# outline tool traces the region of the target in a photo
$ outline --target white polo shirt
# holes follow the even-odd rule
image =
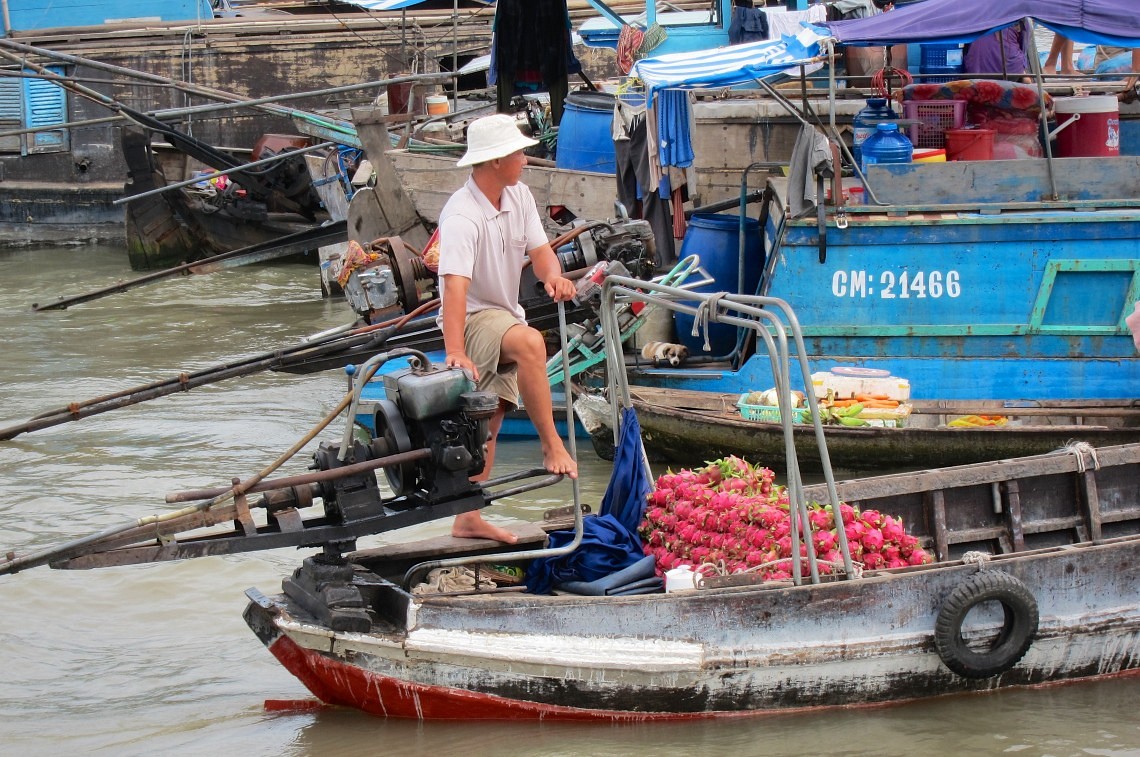
[[[533,196],[528,187],[521,183],[504,188],[500,202],[501,208],[497,211],[469,176],[464,186],[452,195],[440,213],[440,256],[438,270],[439,276],[454,274],[470,279],[467,295],[466,314],[493,308],[506,310],[525,323],[525,312],[519,303],[519,287],[526,254],[548,242]]]

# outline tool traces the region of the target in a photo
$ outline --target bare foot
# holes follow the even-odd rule
[[[549,472],[559,474],[564,474],[577,479],[578,471],[576,462],[563,445],[559,444],[554,450],[544,451],[544,466]]]
[[[451,533],[452,537],[463,538],[473,538],[488,539],[508,544],[516,544],[519,538],[510,531],[485,521],[477,510],[456,516]]]

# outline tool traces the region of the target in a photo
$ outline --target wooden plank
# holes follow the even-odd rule
[[[484,539],[457,538],[450,536],[443,536],[408,542],[397,543],[353,552],[348,556],[351,561],[361,562],[378,560],[393,561],[424,561],[444,558],[457,555],[498,550],[518,549],[522,546],[532,547],[544,544],[547,536],[546,531],[538,524],[522,521],[512,521],[503,526],[519,537],[519,541],[513,545],[506,545],[502,543]]]
[[[875,499],[906,494],[915,494],[930,490],[981,485],[1013,478],[1023,478],[1039,475],[1053,475],[1076,472],[1078,461],[1074,455],[1054,453],[1023,458],[934,470],[927,470],[877,477],[873,479],[857,479],[837,483],[837,490],[841,499],[854,498]],[[1140,443],[1098,448],[1097,454],[1102,468],[1140,463]],[[805,493],[816,497],[825,496],[826,490],[821,484],[805,488]]]
[[[867,178],[880,200],[894,204],[906,204],[921,196],[926,204],[955,203],[975,203],[980,204],[1050,200],[1052,193],[1046,161],[1038,159],[993,161],[961,161],[888,165],[880,164],[869,167]],[[1060,198],[1070,200],[1133,200],[1140,195],[1140,156],[1121,156],[1112,160],[1085,158],[1056,158],[1054,174]]]
[[[339,173],[335,155],[317,155],[309,153],[304,156],[307,167],[317,193],[330,216],[334,220],[343,220],[348,218],[348,201],[343,187],[339,180],[334,177]]]
[[[948,560],[949,548],[949,541],[947,529],[944,491],[936,489],[927,493],[923,500],[929,503],[928,508],[931,513],[931,521],[933,525],[936,554],[938,561]]]
[[[384,115],[379,109],[357,108],[352,110],[352,117],[367,156],[378,179],[373,190],[378,208],[390,232],[379,236],[400,236],[417,248],[422,248],[426,245],[429,235],[411,199],[403,189],[389,155],[391,144]],[[372,241],[375,237],[358,241]]]
[[[1094,541],[1102,538],[1102,521],[1095,470],[1087,470],[1080,474],[1080,497],[1087,520],[1089,538]]]
[[[1007,525],[1014,551],[1022,551],[1025,547],[1019,485],[1017,480],[1009,480],[1004,485],[1007,505],[1006,512]]]

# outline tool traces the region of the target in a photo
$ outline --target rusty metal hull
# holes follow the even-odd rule
[[[1071,453],[840,483],[840,497],[867,507],[906,514],[917,535],[933,543],[939,562],[932,565],[876,572],[859,579],[793,587],[764,585],[613,598],[503,594],[418,598],[375,576],[377,622],[370,633],[334,633],[285,598],[253,594],[245,619],[277,658],[322,700],[392,717],[468,719],[514,718],[630,720],[719,717],[823,707],[879,704],[932,696],[1130,673],[1140,668],[1140,518],[1137,481],[1140,445],[1101,449],[1096,471]],[[986,678],[966,678],[945,667],[935,645],[935,622],[949,594],[981,570],[1005,573],[1023,583],[1037,603],[1041,621],[1025,656],[1009,669]],[[987,546],[993,554],[980,564],[956,558]],[[1000,626],[997,614],[980,625]]]

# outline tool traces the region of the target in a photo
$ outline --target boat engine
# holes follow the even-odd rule
[[[401,459],[383,468],[395,498],[383,501],[373,470],[320,483],[327,523],[334,529],[340,524],[351,527],[372,523],[374,533],[483,507],[489,501],[482,487],[469,479],[485,468],[489,421],[500,403],[497,394],[475,391],[475,385],[463,369],[429,367],[403,369],[383,376],[387,398],[378,402],[374,416],[375,432],[369,445],[357,441],[343,460],[340,456],[340,444],[322,443],[314,455],[316,467],[323,471],[393,456]],[[324,553],[306,559],[282,585],[286,594],[332,627],[342,630],[367,631],[371,624],[367,600],[342,552],[354,548],[355,539],[329,539],[323,543]]]
[[[646,280],[650,279],[656,274],[654,237],[649,221],[623,218],[607,223],[594,225],[589,231],[579,235],[570,243],[559,248],[557,252],[563,271],[571,271],[591,267],[602,261],[619,261],[633,277]]]
[[[355,550],[357,539],[476,510],[507,494],[549,486],[562,478],[540,467],[477,483],[469,478],[485,469],[489,423],[500,402],[494,393],[476,391],[474,383],[463,369],[434,367],[420,351],[397,348],[385,353],[385,359],[412,355],[412,366],[384,376],[387,398],[375,409],[376,432],[369,441],[351,441],[352,428],[340,442],[324,442],[317,447],[311,472],[281,478],[233,479],[228,486],[169,493],[166,501],[199,503],[145,524],[141,520],[54,549],[0,562],[0,575],[48,563],[57,568],[82,569],[164,561],[291,547],[322,549],[306,559],[283,584],[284,593],[331,629],[346,631],[368,631],[379,592],[392,597],[393,584],[357,571],[345,555]],[[392,493],[381,491],[375,470],[384,468]],[[510,482],[510,490],[495,490]]]

